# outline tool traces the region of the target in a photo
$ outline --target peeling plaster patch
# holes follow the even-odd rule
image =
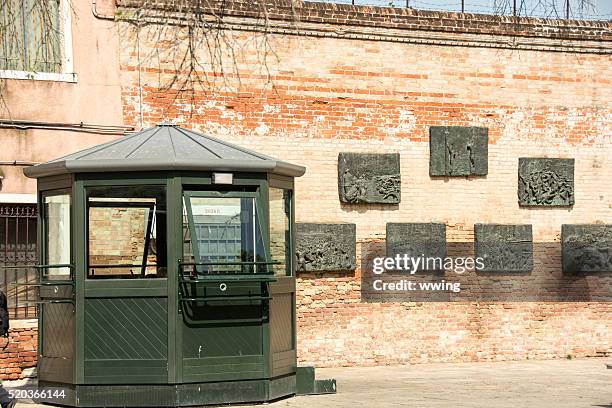
[[[524,110],[518,110],[509,114],[507,113],[499,113],[499,122],[503,127],[501,133],[501,139],[505,137],[511,139],[516,138],[521,139],[529,137],[530,133],[530,128],[524,125],[528,118],[528,116]]]
[[[265,104],[264,106],[263,104],[263,109],[264,113],[269,114],[273,114],[280,113],[281,109],[280,110],[280,106],[276,105]]]
[[[242,130],[235,127],[228,127],[216,122],[209,121],[202,127],[201,132],[206,134],[221,135],[226,135],[241,131]]]
[[[394,136],[400,133],[410,133],[414,130],[416,125],[417,119],[412,110],[408,109],[399,109],[398,111],[397,126],[388,128],[388,132],[390,136]]]
[[[260,123],[258,127],[255,130],[255,131],[259,136],[263,136],[269,133],[269,127],[263,123]]]
[[[244,119],[244,118],[241,114],[236,112],[232,110],[222,109],[221,112],[221,117],[225,119],[240,120],[240,121]]]
[[[578,123],[578,118],[580,115],[576,108],[569,108],[568,111],[565,116],[567,117],[566,122],[568,127],[571,128],[575,127]]]
[[[443,347],[450,347],[455,346],[466,338],[466,331],[461,331],[454,334],[450,334],[446,332],[440,334],[439,336],[438,343]]]

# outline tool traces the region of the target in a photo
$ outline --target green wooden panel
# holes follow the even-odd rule
[[[272,356],[272,370],[273,376],[280,376],[290,374],[295,374],[297,367],[297,354],[295,350],[288,350],[290,351],[273,353]]]
[[[39,357],[37,368],[37,372],[39,381],[49,381],[59,383],[64,383],[71,384],[75,382],[75,367],[73,358],[64,358],[44,357]]]
[[[91,297],[107,298],[116,297],[163,297],[167,296],[167,279],[136,279],[132,280],[126,280],[119,282],[112,280],[85,280],[85,297]]]
[[[70,359],[74,358],[75,350],[75,345],[74,328],[75,324],[74,305],[70,304],[41,304],[44,317],[41,318],[42,330],[44,334],[42,341],[41,355],[48,357]]]
[[[295,373],[297,365],[296,349],[295,320],[295,277],[291,276],[279,277],[278,281],[271,284],[270,291],[273,297],[270,303],[270,321],[269,325],[270,337],[271,365],[271,374],[273,377]]]
[[[86,384],[136,384],[163,383],[167,381],[167,360],[163,359],[156,360],[152,359],[126,359],[92,360],[86,359],[84,363]]]
[[[263,354],[262,330],[260,324],[222,324],[224,325],[188,326],[184,327],[184,343],[183,354],[185,359],[194,358],[202,359],[226,356],[259,355]],[[222,309],[228,309],[228,306],[221,306]],[[237,314],[244,315],[244,313],[237,312]]]
[[[40,306],[42,312],[40,317],[41,333],[42,333],[39,344],[41,357],[39,358],[38,371],[39,378],[43,380],[72,383],[75,378],[75,367],[74,363],[75,349],[75,320],[74,305],[70,304],[44,304]]]
[[[84,330],[85,346],[85,360],[166,360],[168,355],[167,340],[167,298],[98,298],[85,300],[85,325]]]
[[[183,366],[184,381],[232,381],[250,379],[257,379],[265,377],[264,362],[264,355],[245,355],[231,357],[225,356],[213,358],[189,359],[184,359]]]
[[[276,294],[270,302],[270,347],[272,353],[287,351],[293,349],[293,293]]]

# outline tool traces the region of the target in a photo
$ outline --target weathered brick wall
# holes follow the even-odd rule
[[[12,322],[8,338],[0,337],[0,380],[14,380],[26,377],[32,376],[37,363],[37,355],[38,339],[37,320],[17,320]]]
[[[144,127],[169,119],[220,138],[308,167],[308,172],[296,182],[297,222],[356,222],[359,255],[369,242],[384,240],[386,222],[446,222],[449,241],[472,240],[474,223],[532,223],[534,242],[559,243],[561,223],[612,222],[612,169],[608,158],[612,153],[611,23],[502,18],[295,2],[293,9],[283,2],[270,13],[269,35],[239,30],[251,27],[259,12],[243,1],[234,1],[227,4],[228,20],[236,30],[228,35],[241,51],[226,61],[227,79],[177,97],[159,89],[172,75],[173,65],[168,53],[140,68],[131,33],[123,26],[121,60],[125,122]],[[360,269],[355,272],[298,276],[298,341],[300,361],[322,365],[544,358],[593,355],[612,346],[612,304],[603,302],[546,302],[364,303],[360,297]],[[402,203],[398,206],[340,204],[337,194],[337,153],[346,152],[397,152],[401,153]],[[489,173],[485,178],[429,178],[428,128],[434,125],[479,125],[489,128]],[[518,208],[517,200],[518,157],[575,157],[575,206],[569,208],[539,209]],[[556,256],[535,272],[554,277],[560,275],[560,256]],[[140,56],[150,54],[155,44],[146,40],[155,28],[149,26],[141,31]],[[273,50],[262,64],[262,42]],[[217,71],[207,78],[220,78]]]

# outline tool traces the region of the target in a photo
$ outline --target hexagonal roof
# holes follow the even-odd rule
[[[218,139],[170,124],[161,124],[120,139],[106,143],[60,158],[24,169],[25,176],[36,178],[71,173],[150,171],[177,170],[263,172],[295,177],[301,176],[306,172],[304,167],[292,164],[234,145]]]

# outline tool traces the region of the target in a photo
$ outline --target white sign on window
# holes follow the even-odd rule
[[[211,205],[195,204],[192,206],[193,216],[234,216],[239,215],[241,210],[239,205]]]

